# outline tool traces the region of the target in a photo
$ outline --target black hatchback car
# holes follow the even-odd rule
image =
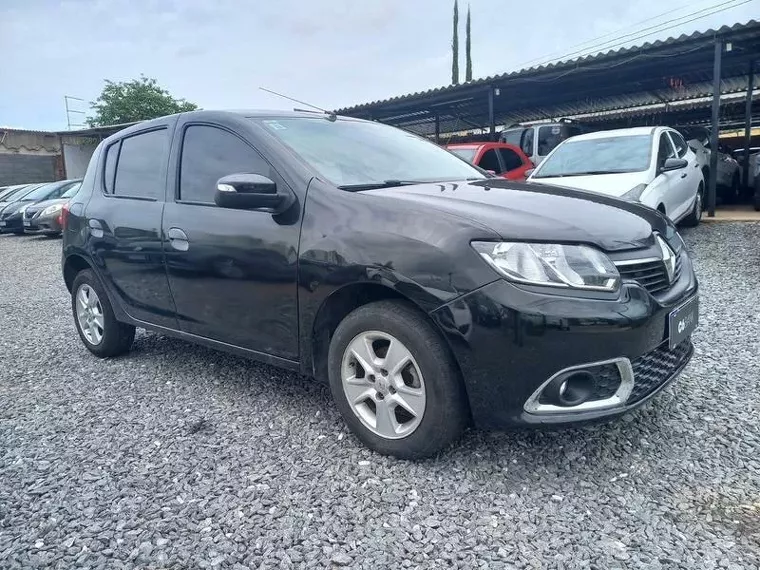
[[[64,209],[63,277],[71,295],[74,320],[83,344],[96,355],[107,358],[130,350],[136,326],[285,367],[329,382],[337,406],[352,431],[372,449],[405,458],[429,457],[456,439],[469,423],[485,427],[566,423],[621,414],[647,401],[677,376],[692,356],[691,334],[697,323],[698,284],[687,251],[673,224],[653,209],[597,194],[492,178],[436,145],[401,130],[373,122],[311,113],[196,111],[140,123],[105,140],[96,149],[79,192]]]

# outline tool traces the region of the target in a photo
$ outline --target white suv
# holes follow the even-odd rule
[[[700,167],[695,155],[679,132],[667,127],[638,127],[579,135],[560,143],[531,174],[528,181],[581,189],[642,203],[662,212],[674,222],[682,221],[687,225],[697,225],[701,218],[705,184]]]

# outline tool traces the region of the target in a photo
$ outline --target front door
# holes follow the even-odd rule
[[[99,275],[127,313],[136,320],[176,329],[176,321],[164,265],[161,232],[161,225],[171,133],[177,118],[169,117],[162,125],[116,140],[102,151],[106,153],[105,168],[96,175],[95,188],[85,210],[89,247]]]
[[[179,152],[173,152],[174,196],[168,196],[163,221],[168,280],[176,306],[179,326],[182,331],[262,353],[294,360],[298,359],[297,278],[297,254],[300,214],[294,219],[265,212],[220,208],[213,203],[217,179],[236,173],[255,173],[271,178],[278,186],[286,183],[255,148],[251,133],[236,132],[234,124],[185,122],[181,118],[175,138]]]
[[[678,205],[674,212],[674,218],[680,218],[686,215],[692,210],[701,175],[701,171],[697,162],[696,155],[689,148],[686,142],[678,132],[674,131],[668,131],[674,147],[677,157],[688,161],[688,165],[683,169],[674,171],[672,179],[674,188],[673,189],[674,193],[678,196]]]
[[[676,220],[679,213],[680,203],[681,199],[678,192],[678,185],[676,181],[680,176],[682,172],[681,170],[662,172],[657,176],[656,183],[661,190],[661,201],[665,207],[667,216],[672,220]],[[664,165],[666,160],[672,158],[676,158],[676,153],[668,134],[665,132],[661,132],[658,147],[657,166],[658,170]]]

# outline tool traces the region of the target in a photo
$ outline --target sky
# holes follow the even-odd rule
[[[452,0],[0,0],[0,125],[41,130],[66,129],[65,95],[81,98],[85,102],[72,101],[71,108],[88,111],[89,103],[97,98],[105,80],[124,81],[144,75],[154,78],[176,97],[187,99],[206,109],[290,109],[295,105],[258,89],[263,86],[330,110],[446,85],[451,79]],[[633,31],[723,3],[731,9],[636,40],[635,44],[760,18],[760,0],[671,0],[629,0],[621,3],[604,0],[545,0],[537,3],[512,0],[469,0],[472,13],[472,56],[474,78],[510,71],[595,44],[625,41]],[[460,73],[464,75],[464,23],[468,0],[460,0]],[[82,122],[82,114],[71,114],[72,123]],[[641,22],[664,13],[659,19]]]

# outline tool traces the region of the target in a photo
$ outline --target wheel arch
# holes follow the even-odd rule
[[[345,285],[335,290],[322,301],[310,326],[308,347],[302,356],[302,371],[325,383],[328,381],[327,368],[327,359],[330,341],[334,332],[341,321],[350,313],[363,305],[382,300],[396,300],[411,307],[427,320],[440,335],[445,345],[450,349],[448,341],[433,318],[413,299],[386,285],[376,283],[358,282]],[[452,351],[454,361],[459,368],[456,356]]]
[[[92,265],[86,260],[84,256],[77,254],[71,254],[66,257],[63,267],[63,277],[68,291],[71,292],[74,280],[76,279],[77,274],[86,269],[93,269]]]

